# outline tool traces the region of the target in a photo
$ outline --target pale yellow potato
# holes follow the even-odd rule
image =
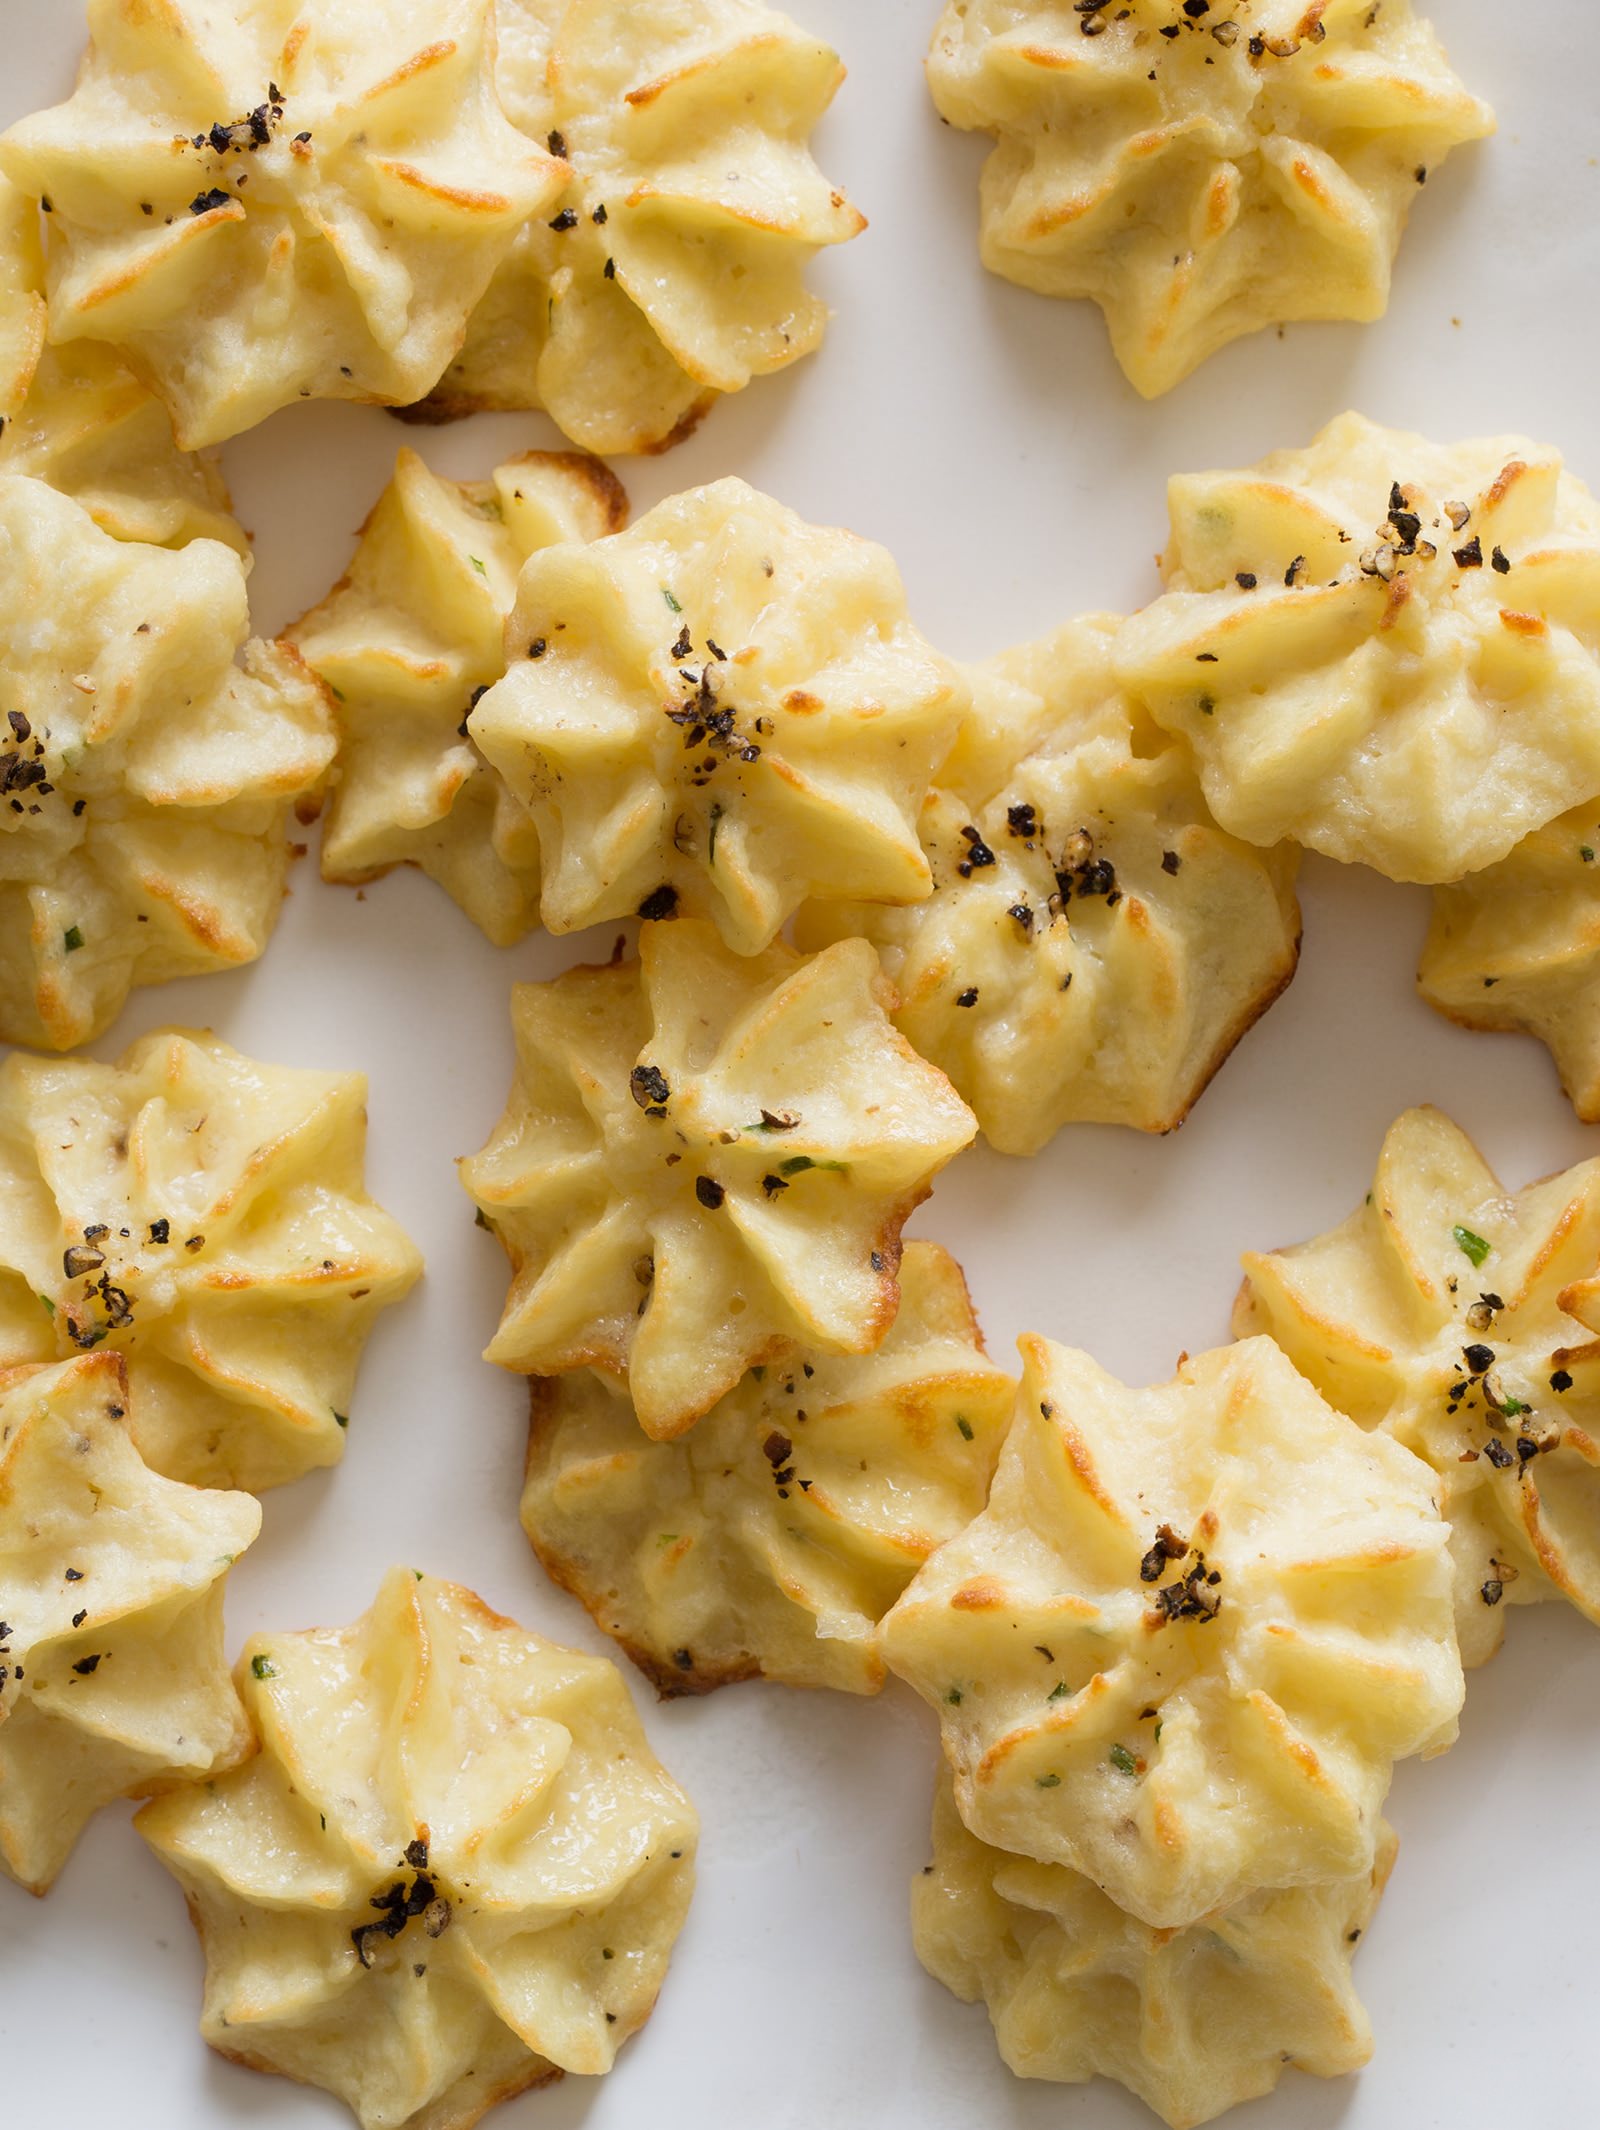
[[[1049,296],[1092,299],[1103,309],[1118,362],[1146,398],[1167,391],[1228,342],[1272,324],[1309,319],[1375,320],[1387,309],[1392,265],[1418,188],[1454,147],[1494,131],[1493,113],[1458,80],[1432,27],[1403,0],[1220,0],[1196,13],[1172,0],[950,0],[935,35],[926,70],[935,103],[950,124],[996,136],[981,184],[982,259],[993,272]]]
[[[936,1708],[962,1820],[986,1843],[1085,1873],[1116,1905],[1157,1930],[1178,1930],[1264,1889],[1319,1885],[1371,1871],[1394,1760],[1451,1745],[1464,1690],[1453,1616],[1447,1528],[1438,1513],[1436,1476],[1406,1449],[1335,1412],[1264,1337],[1185,1361],[1171,1384],[1129,1390],[1081,1353],[1028,1337],[1017,1410],[985,1512],[930,1560],[880,1628],[884,1659]]]
[[[265,948],[279,915],[291,854],[288,838],[292,809],[310,807],[335,750],[332,716],[322,689],[289,646],[248,639],[245,561],[207,538],[173,552],[103,533],[84,508],[33,477],[0,474],[0,606],[8,616],[0,657],[0,1039],[66,1050],[105,1031],[134,987],[252,962]]]
[[[1526,1032],[1548,1045],[1568,1096],[1584,1122],[1600,1122],[1600,803],[1590,801],[1529,835],[1501,862],[1433,893],[1432,918],[1419,969],[1419,990],[1428,1003],[1457,1023],[1473,1029]]]
[[[0,1368],[0,1808],[0,1869],[36,1894],[46,1893],[93,1814],[119,1796],[146,1795],[209,1776],[242,1760],[250,1748],[250,1727],[229,1678],[223,1651],[223,1592],[228,1570],[258,1535],[262,1512],[249,1496],[177,1485],[147,1470],[128,1426],[129,1388],[122,1355],[103,1350],[44,1368]]]
[[[1290,838],[1342,862],[1365,864],[1395,880],[1447,884],[1502,860],[1526,835],[1600,792],[1600,505],[1551,448],[1508,436],[1443,446],[1345,414],[1304,449],[1274,453],[1253,469],[1177,477],[1169,487],[1168,593],[1127,624],[1117,650],[1120,681],[1161,725],[1194,747],[1208,803],[1225,829],[1259,845]]]
[[[495,90],[491,0],[409,0],[401,16],[363,0],[240,0],[224,10],[198,0],[88,0],[90,43],[69,100],[19,122],[0,141],[0,169],[48,210],[50,337],[61,344],[86,339],[120,347],[170,408],[179,442],[190,450],[240,433],[302,398],[337,398],[406,404],[429,392],[461,344],[468,318],[526,220],[555,201],[566,168],[508,121]]]
[[[895,1021],[918,1050],[949,1075],[998,1151],[1032,1155],[1068,1122],[1118,1123],[1157,1133],[1175,1129],[1236,1044],[1292,979],[1298,958],[1297,854],[1287,846],[1263,853],[1220,831],[1208,812],[1187,749],[1163,736],[1118,690],[1112,666],[1119,621],[1093,615],[969,671],[974,709],[921,814],[920,837],[935,880],[933,897],[908,909],[842,904],[808,906],[797,931],[804,947],[856,933],[873,941],[902,1002]]]
[[[531,218],[470,321],[466,343],[420,416],[440,419],[480,409],[544,407],[571,439],[599,453],[665,450],[690,432],[713,401],[816,350],[826,330],[827,308],[805,286],[804,271],[819,248],[850,240],[866,223],[815,164],[807,140],[845,76],[837,55],[784,14],[753,0],[498,0],[498,84],[505,107],[528,136],[566,157],[571,178],[556,207]]]
[[[542,920],[555,933],[649,912],[664,901],[679,914],[710,917],[735,952],[760,953],[809,896],[911,902],[929,895],[933,879],[916,830],[929,783],[955,738],[969,697],[965,681],[912,624],[899,571],[883,548],[845,532],[812,526],[742,481],[730,479],[668,499],[615,539],[545,549],[525,566],[508,642],[522,656],[471,712],[468,733],[533,821],[543,853]]]
[[[485,482],[449,482],[408,449],[366,524],[350,568],[331,594],[285,633],[334,696],[341,745],[322,848],[323,878],[341,882],[367,882],[400,863],[414,864],[436,881],[496,945],[512,945],[537,923],[540,873],[537,831],[466,733],[472,704],[507,670],[506,628],[523,562],[547,545],[595,540],[627,523],[627,495],[601,462],[575,454],[528,454],[503,464]]]
[[[1083,1874],[988,1847],[962,1826],[948,1778],[941,1779],[934,1807],[932,1861],[912,1883],[912,1927],[918,1957],[931,1974],[964,2001],[986,2003],[1002,2058],[1017,2076],[1077,2084],[1102,2075],[1129,2087],[1174,2130],[1191,2130],[1243,2102],[1274,2090],[1289,2067],[1325,2078],[1345,2076],[1370,2060],[1373,2036],[1350,1975],[1352,1957],[1377,1908],[1398,1845],[1391,1828],[1381,1825],[1373,1867],[1324,1884],[1257,1893],[1180,1931],[1157,1930],[1120,1910]]]
[[[247,1646],[236,1674],[261,1750],[234,1773],[145,1807],[135,1824],[184,1889],[207,1958],[202,2036],[229,2060],[329,2090],[370,2130],[467,2130],[496,2103],[569,2072],[598,2076],[650,2015],[692,1893],[698,1825],[691,1805],[655,1759],[615,1666],[547,1643],[460,1588],[400,1567],[387,1576],[372,1610],[348,1628],[257,1636]]]
[[[57,347],[46,344],[45,274],[38,204],[0,176],[0,473],[37,476],[81,503],[103,529],[122,538],[178,547],[197,537],[217,539],[248,555],[248,540],[233,515],[219,462],[213,453],[180,453],[165,406],[139,381],[116,351],[88,341]]]
[[[1505,1607],[1562,1596],[1600,1623],[1600,1344],[1600,1162],[1596,1159],[1512,1193],[1500,1183],[1466,1135],[1436,1109],[1410,1110],[1389,1130],[1367,1200],[1340,1227],[1297,1247],[1248,1256],[1234,1324],[1240,1335],[1269,1334],[1334,1406],[1405,1444],[1435,1468],[1450,1530],[1460,1648],[1468,1666],[1486,1662],[1503,1640]]]
[[[780,943],[753,957],[734,956],[709,925],[689,919],[644,926],[638,960],[571,969],[553,981],[518,986],[511,997],[518,1066],[506,1110],[484,1149],[460,1165],[463,1183],[512,1263],[512,1285],[487,1359],[539,1377],[594,1366],[627,1385],[643,1429],[657,1439],[683,1434],[756,1366],[781,1361],[799,1349],[864,1354],[882,1346],[897,1313],[901,1228],[943,1166],[974,1137],[976,1122],[944,1077],[912,1051],[888,1019],[893,998],[869,945],[853,940],[805,958]]]
[[[127,1429],[147,1463],[172,1480],[261,1491],[341,1458],[361,1350],[381,1310],[405,1294],[422,1271],[415,1246],[364,1190],[365,1077],[257,1064],[211,1036],[168,1030],[141,1039],[114,1065],[10,1055],[0,1067],[0,1369],[101,1349],[125,1358],[132,1397]]]
[[[880,1348],[871,1356],[797,1355],[750,1373],[678,1442],[651,1442],[622,1390],[589,1370],[535,1383],[522,1525],[549,1574],[573,1593],[667,1698],[760,1676],[797,1686],[875,1693],[884,1682],[876,1625],[926,1558],[981,1510],[1014,1401],[1014,1380],[987,1360],[960,1266],[935,1244],[911,1241],[904,1250],[899,1314]]]

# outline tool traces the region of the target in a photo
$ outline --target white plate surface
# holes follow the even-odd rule
[[[837,44],[852,70],[818,145],[873,226],[815,272],[838,316],[823,355],[727,404],[669,458],[618,464],[636,504],[736,471],[818,522],[850,524],[897,554],[921,625],[955,655],[986,655],[1088,608],[1132,606],[1153,595],[1168,472],[1245,462],[1309,436],[1346,405],[1441,438],[1518,429],[1558,443],[1576,471],[1600,485],[1600,57],[1590,0],[1433,0],[1456,67],[1498,106],[1499,138],[1454,157],[1418,201],[1388,318],[1374,327],[1297,328],[1236,344],[1159,404],[1141,404],[1113,365],[1096,310],[1038,299],[983,274],[975,257],[979,142],[937,122],[920,76],[936,0],[791,0],[794,13]],[[517,1529],[523,1389],[479,1360],[505,1286],[500,1251],[475,1230],[452,1163],[483,1140],[509,1083],[508,986],[586,957],[584,942],[494,951],[422,877],[402,872],[364,896],[321,886],[308,860],[265,961],[241,974],[139,993],[97,1056],[160,1024],[205,1025],[267,1060],[361,1069],[371,1077],[371,1185],[425,1249],[427,1282],[371,1341],[342,1468],[267,1497],[265,1534],[230,1582],[230,1636],[353,1618],[397,1559],[473,1584],[493,1605],[556,1637],[605,1650],[578,1606],[548,1586]],[[490,2117],[512,2130],[1032,2130],[1128,2130],[1154,2120],[1117,2089],[1026,2086],[1001,2069],[982,2010],[961,2008],[921,1973],[908,1946],[907,1883],[925,1855],[935,1727],[904,1689],[872,1702],[751,1685],[661,1708],[629,1671],[653,1741],[704,1814],[701,1887],[656,2017],[606,2082],[572,2080]],[[1173,1140],[1078,1128],[1026,1165],[975,1151],[950,1170],[915,1224],[962,1257],[996,1354],[1030,1328],[1082,1344],[1132,1381],[1163,1380],[1179,1354],[1225,1341],[1239,1253],[1315,1234],[1360,1200],[1385,1126],[1411,1102],[1441,1103],[1513,1183],[1597,1152],[1532,1042],[1453,1031],[1412,994],[1426,895],[1310,860],[1303,971]],[[1378,2035],[1371,2069],[1331,2087],[1298,2077],[1234,2118],[1242,2130],[1475,2130],[1594,2122],[1592,1903],[1600,1892],[1600,1841],[1589,1813],[1600,1757],[1600,1636],[1555,1604],[1513,1616],[1506,1651],[1471,1682],[1461,1744],[1445,1761],[1403,1769],[1392,1796],[1402,1858],[1356,1973]],[[0,1883],[0,2122],[24,2130],[209,2125],[318,2130],[350,2120],[333,2100],[224,2066],[196,2038],[200,1964],[175,1888],[114,1810],[102,1816],[43,1905]],[[327,589],[404,441],[457,478],[558,438],[539,416],[407,432],[376,410],[307,405],[229,447],[226,467],[256,544],[255,625],[270,633]],[[77,0],[0,0],[0,123],[65,93],[82,33]]]

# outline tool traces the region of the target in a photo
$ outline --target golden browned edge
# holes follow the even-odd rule
[[[536,450],[520,454],[502,464],[559,467],[589,488],[604,514],[610,534],[618,532],[627,526],[631,513],[631,500],[624,484],[602,458],[582,449],[552,451]]]
[[[1534,1027],[1529,1019],[1489,1007],[1480,1013],[1448,1005],[1423,985],[1419,971],[1417,989],[1424,1002],[1443,1019],[1469,1032],[1510,1034],[1529,1037],[1546,1049],[1563,1091],[1581,1122],[1588,1124],[1600,1123],[1600,1084],[1586,1102],[1556,1059],[1552,1046]]]
[[[1286,992],[1297,974],[1303,945],[1303,918],[1296,898],[1296,928],[1286,964],[1279,978],[1249,1002],[1229,1029],[1225,1030],[1204,1070],[1187,1099],[1168,1123],[1148,1128],[1155,1134],[1164,1136],[1180,1128],[1223,1067],[1243,1040]]]
[[[452,391],[441,385],[424,399],[405,406],[392,406],[387,410],[397,419],[409,425],[439,427],[482,413],[526,412],[545,411],[535,402],[531,403],[525,395]],[[693,435],[722,394],[710,390],[699,397],[662,438],[634,442],[628,455],[658,456],[666,453]]]
[[[575,1558],[566,1556],[547,1541],[542,1542],[523,1524],[524,1535],[551,1581],[578,1601],[598,1627],[652,1684],[661,1700],[705,1696],[726,1685],[765,1677],[760,1661],[750,1656],[719,1665],[697,1661],[688,1669],[666,1661],[644,1645],[635,1642],[603,1616],[610,1608]],[[542,1432],[555,1425],[554,1400],[558,1379],[534,1377],[529,1379],[530,1420],[525,1475],[531,1470],[535,1447]]]

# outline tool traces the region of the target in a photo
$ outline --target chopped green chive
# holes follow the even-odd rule
[[[671,612],[675,614],[681,614],[683,610],[680,604],[670,589],[665,586],[661,586],[662,595]]]
[[[1137,1763],[1134,1755],[1122,1743],[1116,1743],[1110,1749],[1109,1758],[1113,1766],[1126,1776],[1134,1776],[1137,1772]]]
[[[1524,1415],[1532,1411],[1530,1406],[1513,1396],[1505,1396],[1498,1409],[1504,1416],[1513,1417]]]
[[[956,1415],[955,1424],[963,1439],[970,1442],[974,1439],[974,1431],[970,1423],[964,1415]]]
[[[41,1294],[37,1297],[48,1314],[52,1319],[56,1313],[56,1304],[49,1296]]]
[[[848,1173],[849,1164],[840,1161],[820,1160],[803,1155],[788,1158],[780,1164],[779,1172],[785,1179],[810,1170],[829,1171]]]
[[[75,925],[66,930],[64,934],[64,941],[65,951],[69,954],[80,950],[84,945],[84,939],[81,929]]]
[[[1490,1243],[1463,1225],[1457,1224],[1452,1229],[1453,1238],[1457,1246],[1467,1257],[1475,1268],[1480,1267],[1491,1253]]]

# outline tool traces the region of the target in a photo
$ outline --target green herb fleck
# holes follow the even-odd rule
[[[56,1304],[49,1296],[41,1294],[37,1297],[48,1314],[53,1320],[56,1313]]]
[[[668,587],[661,586],[662,595],[671,612],[675,614],[681,614],[683,610],[679,602]]]
[[[1137,1772],[1137,1764],[1135,1756],[1122,1743],[1116,1743],[1111,1747],[1109,1757],[1112,1764],[1118,1771],[1127,1776],[1134,1776]]]
[[[76,924],[64,932],[64,941],[65,951],[69,954],[80,950],[84,945],[84,939],[81,929]]]
[[[1480,1267],[1491,1253],[1490,1243],[1463,1225],[1457,1224],[1452,1229],[1453,1238],[1457,1246],[1467,1257],[1475,1268]]]
[[[962,1689],[957,1686],[952,1686],[947,1691],[944,1697],[947,1704],[954,1706],[960,1705],[964,1699]]]
[[[676,1542],[680,1535],[673,1532],[665,1532],[658,1535],[658,1545],[665,1547]]]
[[[1507,1417],[1515,1417],[1527,1414],[1532,1411],[1532,1407],[1513,1396],[1506,1396],[1500,1403],[1498,1410]]]
[[[1153,1736],[1155,1742],[1159,1743],[1161,1737],[1163,1726],[1163,1721],[1159,1718],[1155,1725]]]
[[[974,1431],[970,1422],[964,1415],[956,1415],[955,1424],[963,1439],[970,1442],[974,1439]]]
[[[1046,1790],[1059,1786],[1061,1779],[1058,1773],[1052,1772],[1036,1777],[1036,1786]]]
[[[829,1171],[848,1173],[849,1163],[833,1160],[821,1160],[801,1155],[788,1158],[780,1164],[779,1172],[785,1179],[810,1170]]]
[[[1051,1703],[1069,1697],[1072,1690],[1066,1681],[1061,1681],[1056,1684],[1046,1699]]]
[[[275,1668],[268,1657],[262,1654],[258,1654],[251,1659],[251,1671],[254,1678],[264,1680],[276,1676]]]
[[[469,560],[472,566],[481,577],[487,578],[487,571],[484,562],[476,556],[469,556]]]
[[[349,1416],[334,1411],[333,1418],[340,1429],[348,1429],[349,1425]]]

